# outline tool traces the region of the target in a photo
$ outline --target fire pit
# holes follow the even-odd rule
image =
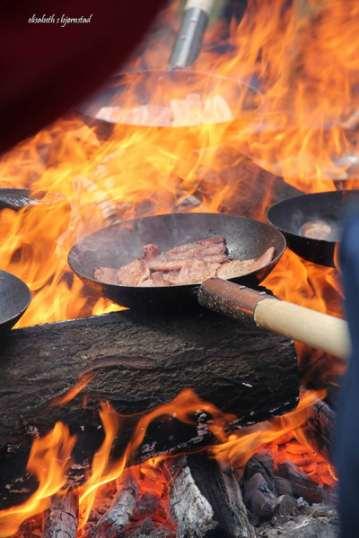
[[[264,221],[269,205],[301,193],[319,193],[336,189],[334,181],[346,179],[350,164],[336,157],[354,154],[358,139],[357,104],[358,68],[353,49],[357,34],[358,5],[354,0],[344,3],[258,2],[250,0],[240,25],[234,22],[224,31],[221,23],[209,27],[194,73],[210,73],[224,81],[253,80],[262,91],[254,109],[235,102],[236,121],[192,126],[197,98],[190,97],[191,118],[176,128],[122,122],[100,132],[76,114],[63,118],[2,157],[0,164],[2,188],[17,189],[42,203],[0,209],[2,268],[27,282],[34,296],[31,304],[9,336],[2,341],[0,391],[0,536],[21,538],[65,536],[69,538],[222,536],[265,537],[337,536],[336,477],[330,459],[336,382],[345,367],[344,362],[256,327],[252,322],[241,323],[200,309],[172,317],[125,311],[73,274],[67,264],[67,254],[75,244],[109,226],[166,213],[222,213]],[[341,318],[342,294],[336,268],[315,265],[287,251],[261,285],[267,293]],[[126,71],[164,71],[175,35],[175,10],[173,6],[161,17],[160,26]],[[126,96],[126,106],[159,105],[149,77],[144,97],[136,85]],[[172,73],[172,100],[189,95],[179,73]],[[281,172],[281,178],[254,164]],[[211,47],[226,37],[225,47]],[[355,188],[355,182],[347,181],[346,188]]]

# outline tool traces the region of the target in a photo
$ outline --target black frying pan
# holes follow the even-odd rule
[[[0,188],[0,209],[10,208],[16,211],[33,204],[34,202],[30,195],[30,191],[26,189],[10,188]]]
[[[18,320],[27,308],[31,300],[31,294],[29,289],[24,282],[10,273],[0,270],[0,330],[5,331],[11,328]]]
[[[312,194],[305,194],[284,200],[272,206],[268,211],[268,221],[276,227],[285,235],[289,248],[306,260],[325,266],[335,266],[334,254],[336,244],[341,236],[341,224],[346,205],[359,201],[359,190],[351,191],[337,191]],[[306,237],[303,233],[302,226],[306,223],[319,220],[328,224],[331,230],[326,239],[311,237]]]
[[[148,243],[155,243],[164,251],[177,245],[202,239],[215,235],[221,235],[225,237],[230,256],[241,259],[257,258],[271,246],[275,247],[275,256],[271,262],[256,271],[231,280],[253,287],[269,274],[282,255],[286,247],[286,243],[282,234],[270,225],[245,218],[219,214],[195,213],[178,213],[144,218],[117,224],[103,229],[83,239],[71,249],[68,259],[69,264],[76,274],[94,285],[102,287],[103,294],[112,300],[126,306],[142,309],[154,308],[176,309],[191,305],[196,305],[197,301],[195,292],[199,285],[183,285],[163,287],[131,287],[101,283],[94,278],[94,271],[99,265],[118,268],[143,255],[143,246]]]

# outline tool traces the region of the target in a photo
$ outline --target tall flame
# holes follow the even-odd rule
[[[245,14],[239,25],[233,20],[227,29],[223,23],[211,24],[201,54],[193,69],[199,74],[190,83],[156,84],[157,77],[127,77],[126,106],[140,106],[145,93],[150,105],[165,97],[167,104],[180,96],[222,92],[235,116],[234,120],[221,124],[206,124],[189,127],[137,127],[133,125],[117,125],[108,136],[77,117],[62,119],[3,156],[0,162],[1,184],[5,187],[28,187],[40,202],[17,213],[8,209],[0,212],[2,235],[0,254],[3,268],[23,278],[34,293],[33,303],[17,326],[54,321],[110,311],[119,308],[88,289],[69,270],[66,261],[68,251],[80,237],[117,220],[177,210],[219,211],[229,207],[235,209],[233,200],[240,202],[253,195],[258,202],[251,215],[262,218],[271,200],[271,184],[263,183],[263,176],[254,179],[244,154],[271,171],[283,176],[286,182],[307,192],[335,189],[334,180],[352,178],[351,163],[344,157],[354,151],[357,143],[359,63],[356,53],[359,6],[357,0],[301,0],[269,2],[249,0]],[[127,69],[166,69],[179,11],[179,2],[174,0],[159,22],[160,31],[151,36],[140,57],[134,59]],[[289,276],[296,264],[301,278],[297,291],[290,293],[298,302],[308,281],[307,267],[293,257],[286,257],[290,271],[279,271],[274,279],[288,288]],[[317,278],[316,292],[322,298],[325,288],[331,293],[338,289],[331,274]],[[253,99],[254,108],[247,106],[248,84],[256,87]],[[214,79],[202,73],[213,73],[222,78]],[[258,184],[254,195],[250,187],[256,180]],[[143,84],[146,92],[139,92],[139,84]]]
[[[212,417],[208,427],[219,443],[211,448],[212,456],[219,460],[241,468],[257,451],[266,450],[272,454],[275,462],[292,461],[308,472],[316,482],[332,485],[336,478],[330,466],[323,457],[315,452],[306,438],[303,428],[311,413],[311,408],[314,403],[324,396],[324,392],[307,392],[302,395],[298,407],[285,415],[251,427],[244,428],[230,435],[226,434],[226,426],[236,417],[223,413],[212,404],[201,400],[192,390],[186,389],[170,402],[160,406],[138,420],[132,436],[122,455],[116,460],[111,457],[114,442],[120,433],[121,417],[108,403],[101,404],[100,415],[104,430],[104,438],[100,447],[93,457],[89,475],[84,483],[78,489],[80,508],[80,529],[84,529],[101,488],[114,481],[120,481],[145,437],[147,431],[152,422],[160,417],[174,417],[186,423],[193,423],[195,413],[204,411]],[[41,513],[48,507],[51,496],[66,488],[67,474],[71,461],[71,454],[77,440],[62,423],[57,423],[52,431],[47,435],[34,441],[29,457],[27,469],[38,478],[38,487],[28,500],[19,505],[0,511],[0,537],[7,537],[16,533],[22,523],[28,518]],[[156,466],[167,456],[163,455],[153,459],[145,464],[139,475],[135,468],[133,478],[138,482],[142,476],[141,487],[149,486]]]
[[[16,533],[23,521],[35,515],[42,513],[49,505],[52,496],[59,491],[66,485],[67,479],[67,471],[71,462],[71,454],[76,442],[76,437],[71,435],[67,426],[61,423],[56,423],[53,429],[45,436],[34,440],[30,453],[27,465],[27,470],[37,478],[38,484],[36,491],[27,500],[20,504],[0,511],[0,537],[3,538],[10,536]]]

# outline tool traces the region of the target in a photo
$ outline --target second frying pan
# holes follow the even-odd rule
[[[0,271],[0,332],[6,331],[12,327],[18,320],[27,308],[31,300],[31,294],[29,289],[23,281],[10,273],[4,271]]]
[[[102,293],[112,300],[126,306],[142,310],[148,308],[177,310],[197,304],[196,292],[199,285],[181,285],[162,287],[136,287],[108,284],[94,279],[94,270],[101,266],[118,268],[143,255],[143,245],[155,242],[163,252],[175,246],[218,235],[225,237],[229,254],[233,258],[242,260],[259,257],[272,245],[275,249],[275,255],[271,262],[251,273],[233,279],[234,281],[250,286],[256,286],[274,267],[284,252],[286,245],[283,235],[270,225],[245,218],[221,214],[197,213],[177,213],[144,218],[126,222],[105,228],[83,239],[71,249],[68,260],[73,271],[82,278],[94,285],[102,287]]]
[[[268,211],[268,221],[285,235],[289,248],[303,258],[320,265],[335,267],[335,247],[341,236],[341,226],[343,215],[348,204],[359,203],[359,190],[349,190],[347,191],[336,191],[302,195],[286,199],[272,206]],[[303,226],[309,223],[318,221],[329,228],[326,238],[318,236],[307,237],[303,230]]]

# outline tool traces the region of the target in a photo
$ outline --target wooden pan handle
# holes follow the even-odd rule
[[[350,340],[346,322],[341,319],[331,316],[291,303],[273,298],[267,294],[260,292],[220,279],[209,279],[201,285],[198,295],[198,299],[201,305],[234,318],[241,319],[244,314],[252,317],[258,326],[271,331],[302,342],[312,347],[317,348],[340,358],[346,359],[350,352]]]

